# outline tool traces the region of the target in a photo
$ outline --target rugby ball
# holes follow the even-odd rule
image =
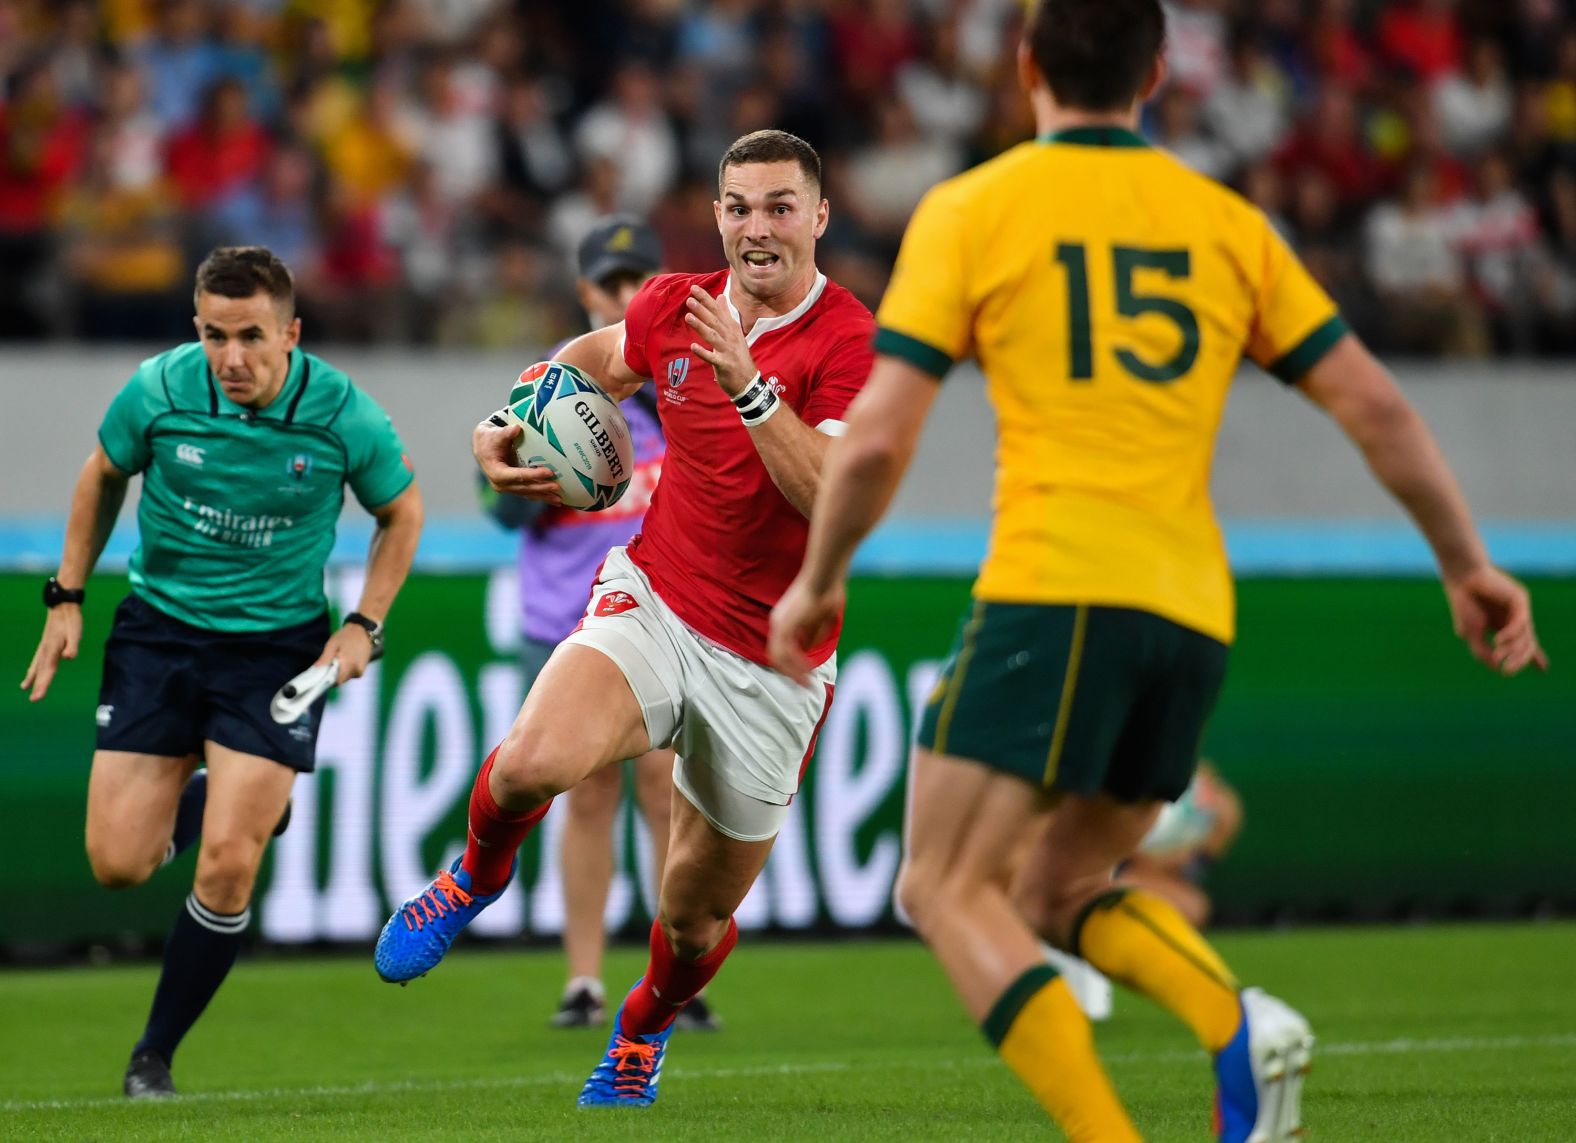
[[[533,365],[521,373],[502,412],[507,421],[522,428],[517,450],[521,465],[550,468],[558,478],[564,505],[583,511],[600,511],[616,503],[628,488],[635,467],[630,429],[616,403],[597,384],[573,365],[547,360]]]

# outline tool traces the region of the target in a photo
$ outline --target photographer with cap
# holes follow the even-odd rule
[[[640,530],[666,451],[652,392],[647,386],[620,404],[634,443],[636,472],[627,493],[610,508],[592,514],[497,494],[482,483],[487,512],[502,525],[522,532],[518,563],[522,624],[522,663],[528,689],[555,648],[580,622],[596,571],[610,549],[626,544]],[[605,947],[604,915],[613,875],[613,832],[618,821],[625,771],[632,773],[634,794],[651,836],[654,864],[660,875],[668,842],[673,750],[658,748],[626,764],[602,769],[568,791],[559,854],[565,910],[564,942],[569,978],[551,1025],[562,1028],[601,1026],[607,1022],[601,964]],[[619,322],[642,284],[662,271],[663,253],[660,239],[647,223],[632,215],[611,215],[598,220],[577,247],[577,294],[593,329]],[[700,996],[680,1016],[690,1029],[715,1030],[719,1024]]]

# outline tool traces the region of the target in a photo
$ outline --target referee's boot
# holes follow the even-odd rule
[[[378,939],[374,958],[377,973],[386,982],[404,984],[429,972],[440,962],[457,936],[481,910],[502,896],[518,867],[517,856],[504,886],[492,894],[478,895],[471,892],[471,875],[462,865],[463,854],[421,892],[405,901],[387,921]]]
[[[123,1092],[129,1099],[152,1099],[170,1097],[177,1094],[167,1062],[156,1052],[149,1050],[133,1051],[123,1079]]]

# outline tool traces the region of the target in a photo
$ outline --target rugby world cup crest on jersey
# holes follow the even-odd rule
[[[676,388],[682,386],[687,378],[691,363],[691,359],[686,356],[669,361],[667,371],[667,379],[669,387]]]
[[[313,458],[311,454],[302,452],[296,454],[288,460],[286,470],[288,475],[297,482],[303,482],[311,472],[313,465]]]

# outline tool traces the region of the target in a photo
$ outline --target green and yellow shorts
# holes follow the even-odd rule
[[[1119,607],[1065,604],[1013,604],[977,601],[923,713],[917,744],[936,753],[972,760],[1056,791],[1090,795],[1103,791],[1121,801],[1174,800],[1183,793],[1194,770],[1202,734],[1224,680],[1228,647],[1219,641],[1146,611]]]

